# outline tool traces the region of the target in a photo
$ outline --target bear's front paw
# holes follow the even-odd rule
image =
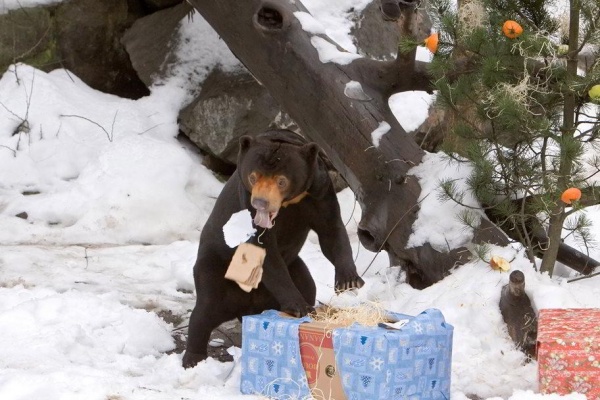
[[[314,311],[314,307],[311,306],[306,303],[303,304],[299,303],[293,303],[295,304],[289,303],[291,304],[282,305],[281,310],[282,311],[295,317],[298,318],[302,317]]]
[[[345,274],[336,274],[335,285],[335,291],[338,293],[353,289],[358,289],[364,286],[364,280],[355,272],[351,273]]]
[[[182,362],[182,366],[187,369],[195,367],[198,363],[206,359],[207,357],[207,353],[193,353],[189,351],[186,350],[184,354]]]

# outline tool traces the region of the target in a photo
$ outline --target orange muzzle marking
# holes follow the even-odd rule
[[[280,191],[277,184],[276,179],[272,177],[260,177],[253,186],[251,194],[253,199],[256,198],[260,198],[265,200],[269,202],[268,211],[273,212],[278,211],[282,204],[284,196]]]

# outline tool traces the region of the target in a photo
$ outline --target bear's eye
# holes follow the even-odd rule
[[[248,176],[248,180],[251,186],[254,186],[256,183],[258,179],[257,174],[253,172]]]
[[[277,182],[278,188],[283,190],[287,188],[289,183],[289,182],[287,178],[283,176],[279,176],[278,178],[277,176]]]

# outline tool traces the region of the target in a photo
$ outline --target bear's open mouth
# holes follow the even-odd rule
[[[256,210],[256,214],[254,218],[254,224],[260,227],[268,229],[272,228],[274,225],[274,220],[278,213],[277,211],[271,212],[264,210]]]

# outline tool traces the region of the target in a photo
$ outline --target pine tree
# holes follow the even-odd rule
[[[431,0],[430,13],[439,36],[439,44],[430,66],[437,94],[437,107],[443,107],[452,116],[445,150],[457,160],[470,162],[475,167],[468,183],[480,202],[501,222],[504,229],[512,230],[527,249],[529,257],[535,266],[536,245],[543,236],[543,255],[540,270],[552,274],[563,229],[569,229],[585,243],[589,243],[589,222],[581,212],[566,226],[567,217],[584,207],[579,200],[568,204],[561,200],[561,194],[570,187],[578,188],[586,193],[594,189],[590,178],[600,171],[600,158],[590,155],[600,136],[600,114],[594,89],[600,90],[600,66],[598,46],[600,42],[600,2],[596,0],[573,0],[565,4],[566,12],[560,13],[561,4],[540,0],[472,0],[460,3],[458,7],[448,0]],[[443,186],[448,196],[459,202],[461,195],[454,190],[451,182],[445,182]],[[591,54],[583,71],[577,67],[584,51]]]

